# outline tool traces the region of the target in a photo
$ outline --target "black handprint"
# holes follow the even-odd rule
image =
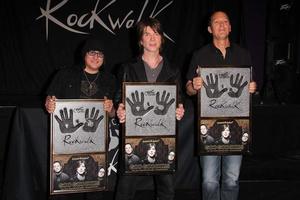
[[[160,108],[157,106],[154,111],[155,114],[160,115],[165,115],[168,111],[169,107],[175,102],[175,99],[173,98],[168,102],[170,96],[170,92],[169,94],[168,92],[166,96],[166,91],[164,90],[162,95],[161,100],[159,98],[160,94],[158,91],[156,94],[156,101],[158,105],[162,106],[162,109],[158,109]]]
[[[232,74],[230,77],[230,83],[231,87],[233,87],[229,89],[228,95],[231,97],[236,98],[240,97],[244,88],[248,83],[246,80],[243,84],[241,84],[243,79],[243,76],[240,77],[240,76],[239,72],[236,76],[235,83],[233,80],[234,78]],[[233,91],[233,89],[234,88],[236,89],[236,92]]]
[[[89,117],[89,109],[86,109],[85,113],[85,117],[86,121],[84,124],[83,130],[87,132],[95,132],[97,129],[100,122],[104,117],[102,114],[97,120],[97,118],[99,114],[99,110],[98,109],[95,114],[95,108],[96,107],[93,107],[91,113]]]
[[[219,76],[215,75],[215,81],[213,80],[213,76],[211,72],[209,76],[208,75],[206,76],[207,84],[203,81],[203,86],[205,87],[207,96],[210,98],[218,98],[229,89],[225,88],[224,88],[220,91],[218,87],[218,77]]]
[[[73,111],[74,110],[70,109],[70,114],[68,118],[68,115],[67,108],[63,108],[63,111],[61,108],[60,113],[61,119],[56,115],[54,116],[55,118],[59,124],[59,126],[61,133],[72,133],[74,132],[83,125],[83,123],[79,123],[75,126],[74,127],[73,120]]]
[[[134,93],[131,93],[132,98],[132,102],[127,96],[126,100],[128,103],[130,105],[132,114],[136,116],[142,116],[149,112],[150,110],[154,108],[154,106],[149,106],[146,110],[144,107],[144,94],[145,93],[141,92],[141,100],[139,100],[139,96],[138,91],[135,91],[135,95]]]

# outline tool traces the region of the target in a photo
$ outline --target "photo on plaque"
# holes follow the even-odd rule
[[[107,115],[103,108],[104,101],[97,99],[75,99],[58,99],[56,102],[56,109],[51,115],[51,122],[50,167],[50,194],[76,193],[81,192],[100,191],[106,189],[107,165]]]
[[[199,67],[199,73],[203,80],[203,87],[199,93],[199,101],[200,117],[250,117],[250,96],[248,87],[251,80],[251,67],[242,66],[240,67]]]
[[[124,83],[124,98],[126,114],[125,131],[125,136],[159,136],[168,135],[166,136],[176,135],[176,116],[175,112],[177,104],[177,86],[173,84],[138,83]]]
[[[175,172],[176,164],[176,141],[175,137],[140,137],[138,138],[126,138],[123,152],[125,173],[130,174],[130,173],[139,174],[139,173],[144,174],[150,174],[154,172],[156,173],[163,172]]]
[[[74,156],[70,155],[54,155],[52,162],[52,184],[51,186],[55,192],[68,192],[76,190],[83,191],[87,191],[95,189],[101,190],[105,189],[107,179],[106,170],[105,154],[88,154],[86,155],[78,155]]]
[[[239,154],[249,152],[249,146],[251,142],[251,136],[250,123],[249,119],[245,118],[211,119],[203,119],[203,118],[199,121],[198,130],[199,128],[198,135],[199,153],[202,154]]]

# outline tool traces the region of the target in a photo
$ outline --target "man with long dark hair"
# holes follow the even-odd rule
[[[160,22],[152,17],[139,22],[137,26],[138,38],[138,44],[142,54],[134,61],[124,66],[124,72],[122,76],[123,81],[138,82],[163,82],[180,83],[180,73],[172,67],[166,58],[161,55],[162,47],[164,40],[162,28]],[[129,200],[134,198],[137,182],[137,176],[130,176],[120,175],[116,193],[116,200]],[[161,200],[170,200],[174,199],[174,186],[173,175],[169,174],[164,175],[154,175],[157,191],[157,197]],[[125,105],[121,103],[118,108],[117,113],[120,123],[124,123],[126,119],[125,112]],[[183,104],[180,104],[176,110],[176,119],[180,121],[184,114]]]

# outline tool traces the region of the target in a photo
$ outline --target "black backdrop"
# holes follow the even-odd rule
[[[181,69],[184,77],[192,51],[200,47],[208,41],[207,26],[207,16],[213,10],[221,9],[229,12],[233,28],[231,38],[235,41],[244,44],[258,44],[255,48],[248,45],[253,54],[259,55],[259,61],[253,56],[256,74],[260,77],[263,71],[263,61],[261,57],[263,49],[264,28],[262,24],[256,25],[260,28],[254,32],[249,30],[254,27],[252,19],[260,23],[264,23],[265,12],[265,2],[240,1],[228,0],[224,1],[210,0],[191,0],[187,1],[177,0],[132,0],[128,1],[114,0],[79,0],[75,1],[65,0],[28,0],[24,1],[12,0],[2,0],[0,4],[0,25],[1,29],[0,52],[0,95],[2,104],[23,104],[33,97],[40,100],[52,76],[58,69],[71,66],[80,60],[80,46],[85,39],[91,36],[96,36],[102,38],[106,46],[106,68],[110,71],[115,72],[118,65],[136,55],[136,45],[133,27],[141,18],[149,16],[155,17],[161,21],[164,27],[164,32],[168,38],[163,51],[176,66]],[[253,16],[252,10],[258,14]]]
[[[161,21],[168,37],[164,52],[176,67],[180,68],[184,78],[192,51],[200,47],[209,40],[209,36],[206,30],[207,15],[213,10],[221,9],[229,12],[233,28],[231,39],[249,48],[252,55],[256,80],[261,87],[264,65],[265,36],[267,9],[268,0],[261,1],[243,0],[158,0],[72,0],[28,0],[24,1],[12,0],[0,0],[0,105],[15,104],[20,105],[31,104],[30,100],[41,100],[44,94],[44,90],[52,76],[58,69],[71,66],[80,60],[80,53],[78,49],[84,40],[92,35],[100,37],[105,41],[106,47],[107,69],[114,72],[119,64],[129,59],[136,54],[136,46],[134,34],[131,27],[137,22],[140,17],[154,16]],[[254,153],[276,152],[299,149],[299,139],[296,134],[298,129],[297,117],[289,114],[298,111],[293,108],[288,112],[288,118],[281,109],[274,115],[273,108],[269,108],[268,115],[276,119],[280,129],[276,126],[270,129],[274,125],[274,121],[270,120],[267,126],[264,121],[267,109],[259,107],[259,112],[254,112],[254,138]],[[195,115],[191,101],[187,101],[185,117],[179,127],[179,163],[176,184],[177,188],[199,188],[199,173],[198,159],[194,154],[194,124],[193,120]],[[288,138],[283,142],[282,137],[290,138],[291,133],[293,140],[292,146]],[[96,9],[97,16],[91,19],[93,9]],[[6,144],[12,149],[17,145]],[[269,140],[270,135],[274,135],[275,139]],[[40,125],[33,120],[33,126]],[[14,164],[15,157],[10,157]],[[29,116],[35,118],[35,115]],[[36,139],[41,140],[38,136]]]

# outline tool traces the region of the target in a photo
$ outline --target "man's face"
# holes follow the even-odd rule
[[[90,51],[86,53],[85,58],[85,66],[88,71],[95,72],[99,70],[99,69],[102,65],[104,60],[104,56],[102,52],[96,51]]]
[[[98,177],[102,178],[103,176],[104,178],[105,172],[104,168],[100,168],[99,172],[98,173]]]
[[[248,133],[244,133],[242,136],[242,142],[247,142],[249,137]]]
[[[223,39],[228,39],[229,34],[231,31],[231,27],[230,22],[226,14],[222,12],[216,12],[211,18],[211,23],[209,27],[208,26],[208,31],[212,34],[214,39],[222,40]]]
[[[175,157],[175,153],[172,151],[171,151],[168,156],[168,160],[171,161],[173,161]]]
[[[86,169],[86,167],[84,163],[81,163],[79,167],[77,169],[77,173],[81,175],[83,175],[85,173]]]
[[[162,39],[160,34],[152,29],[152,28],[148,26],[144,28],[143,35],[141,39],[140,43],[143,47],[144,48],[144,52],[156,52],[158,53],[160,49],[162,43]]]
[[[207,127],[205,125],[201,125],[200,127],[200,131],[202,135],[206,135],[207,133]]]
[[[61,171],[62,167],[60,164],[61,163],[56,162],[53,164],[53,168],[54,172],[59,173]]]
[[[148,156],[152,158],[155,157],[156,151],[155,147],[154,146],[150,146],[150,148],[147,152]]]
[[[127,155],[128,153],[128,155],[132,153],[133,150],[130,144],[126,144],[125,147],[125,151]]]
[[[230,135],[230,131],[229,127],[225,127],[225,128],[222,132],[223,139],[224,138],[228,138]]]

